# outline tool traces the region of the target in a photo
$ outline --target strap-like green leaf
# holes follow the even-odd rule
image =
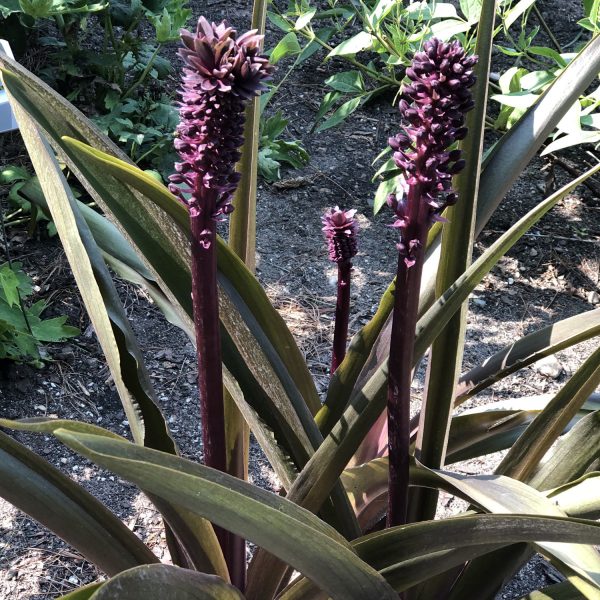
[[[312,446],[307,440],[305,431],[311,436],[313,446],[321,440],[312,418],[287,369],[288,365],[293,366],[297,380],[306,381],[301,367],[308,373],[293,338],[277,312],[272,306],[259,283],[238,258],[220,239],[218,249],[219,277],[221,296],[221,318],[229,336],[235,343],[245,364],[249,366],[253,377],[265,396],[279,405],[270,418],[288,429],[288,434],[279,439],[288,441],[291,445],[290,449],[299,466],[303,465],[312,451]],[[177,226],[186,238],[189,227],[179,215],[183,208],[165,188],[157,185],[155,181],[138,169],[76,141],[66,139],[65,143],[73,148],[73,154],[85,155],[91,164],[102,165],[102,170],[122,179],[151,198],[153,202],[177,219]],[[240,382],[244,379],[239,371],[245,367],[224,350],[224,360],[229,369]],[[186,264],[177,280],[185,281],[184,287],[189,290],[190,282],[189,268]],[[114,203],[119,197],[109,194],[104,199],[116,215],[119,209]],[[186,295],[182,288],[174,295],[179,299]],[[191,307],[187,301],[186,320],[190,319]],[[247,391],[247,398],[255,395]],[[165,265],[154,265],[161,270]],[[303,453],[298,453],[298,448],[304,448]],[[291,398],[294,408],[289,405]],[[175,253],[177,249],[173,247],[171,251]]]
[[[165,499],[211,520],[218,525],[246,538],[267,549],[307,576],[334,598],[353,600],[379,600],[395,598],[395,594],[378,574],[356,556],[342,537],[312,514],[285,499],[220,472],[177,457],[131,444],[97,436],[58,430],[55,434],[60,440],[93,461]]]
[[[524,481],[531,475],[545,454],[560,435],[568,423],[577,413],[591,394],[600,384],[600,348],[590,356],[529,426],[512,447],[496,471]]]
[[[285,490],[289,489],[297,474],[292,458],[286,453],[282,445],[278,444],[275,434],[261,418],[257,412],[247,401],[239,385],[228,370],[224,368],[223,376],[225,385],[234,402],[250,427],[282,485]]]
[[[426,522],[388,529],[359,538],[353,544],[360,557],[383,574],[397,592],[407,589],[476,557],[502,546],[518,542],[562,542],[576,544],[596,544],[600,536],[600,526],[597,522],[570,518],[527,515],[478,515]],[[314,597],[308,593],[307,583],[302,586],[302,595],[293,587],[281,596],[281,600],[296,600]]]
[[[457,403],[461,403],[501,379],[547,356],[596,336],[600,334],[600,309],[595,309],[554,323],[519,339],[513,344],[504,348],[465,374],[461,376],[457,391]]]
[[[261,114],[260,99],[256,96],[248,105],[245,112],[244,142],[241,151],[241,158],[237,168],[241,176],[233,201],[235,209],[230,218],[229,237],[229,245],[251,271],[255,272],[257,176],[258,168],[259,127]],[[268,0],[254,0],[252,15],[252,29],[256,29],[260,35],[264,35]]]
[[[209,575],[173,566],[161,564],[162,565],[147,565],[127,570],[104,583],[95,591],[89,600],[139,600],[143,598],[149,600],[224,600],[243,600],[243,596],[236,588],[214,575]]]
[[[170,549],[182,559],[181,564],[203,571],[217,574],[223,578],[228,580],[228,572],[222,552],[211,524],[207,521],[183,509],[175,504],[171,504],[160,498],[148,493],[149,498],[155,505],[169,526],[166,535],[173,535],[179,544],[170,545]],[[38,417],[14,421],[0,418],[0,426],[23,431],[54,434],[59,429],[79,434],[83,433],[123,441],[127,441],[122,437],[98,426],[76,421]],[[173,556],[174,562],[177,557]]]
[[[20,130],[45,193],[49,207],[95,330],[120,396],[135,440],[139,443],[175,453],[175,446],[169,434],[166,423],[158,407],[150,379],[144,365],[142,355],[109,273],[87,225],[78,211],[75,200],[47,143],[30,117],[13,98],[13,110],[20,126]]]
[[[595,411],[582,418],[551,452],[549,457],[528,482],[533,488],[544,490],[554,488],[574,480],[584,475],[587,470],[600,456],[600,411]]]
[[[245,265],[225,243],[219,239],[218,252],[218,266],[220,274],[228,279],[249,308],[271,342],[277,350],[310,408],[314,413],[320,406],[317,392],[293,337],[279,313],[273,308],[262,287]],[[66,138],[62,141],[67,147],[71,147],[117,180],[123,182],[132,187],[173,218],[182,234],[189,237],[189,223],[186,209],[168,190],[154,179],[136,167],[76,140]]]
[[[582,518],[598,519],[600,514],[600,472],[591,472],[578,479],[557,488],[546,493],[564,512],[571,516]]]
[[[138,565],[159,561],[152,552],[116,517],[101,503],[82,488],[51,465],[0,431],[0,496],[44,525],[78,550],[84,556],[110,575]]]

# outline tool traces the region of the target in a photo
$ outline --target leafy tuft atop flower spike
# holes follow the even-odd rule
[[[416,228],[431,225],[446,207],[455,203],[457,199],[452,187],[452,176],[460,171],[464,166],[460,150],[448,150],[455,142],[464,138],[467,132],[464,126],[464,114],[474,106],[469,88],[474,84],[473,66],[477,63],[477,56],[467,56],[459,41],[444,43],[434,37],[423,45],[423,50],[414,56],[411,67],[405,73],[412,82],[404,87],[399,107],[404,123],[404,131],[389,140],[395,163],[404,173],[404,183],[400,194],[390,194],[387,202],[397,215],[393,226],[401,230],[399,249],[409,267],[414,263],[413,251],[420,243],[414,234]]]
[[[180,116],[175,147],[183,161],[175,165],[177,173],[171,176],[170,190],[190,206],[200,203],[204,193],[209,190],[217,197],[210,202],[213,217],[232,212],[231,198],[241,177],[235,171],[235,165],[240,157],[239,147],[243,144],[244,103],[266,88],[264,83],[272,74],[272,67],[260,52],[261,37],[254,29],[240,36],[224,21],[217,25],[200,16],[195,34],[183,29],[181,35],[184,46],[179,52],[185,63],[180,108]]]
[[[322,218],[324,226],[322,230],[328,243],[328,249],[329,259],[333,262],[338,263],[351,260],[357,254],[357,236],[359,228],[358,222],[354,217],[356,210],[349,210],[345,211],[336,206],[328,210]]]

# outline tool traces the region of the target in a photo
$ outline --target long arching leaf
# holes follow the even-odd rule
[[[106,358],[136,442],[174,453],[176,449],[157,403],[155,394],[138,345],[110,275],[88,227],[78,210],[75,200],[47,143],[26,111],[12,98],[14,113],[27,148],[41,183],[45,190],[49,208],[58,231],[97,336]]]
[[[353,544],[360,557],[383,574],[397,592],[410,588],[469,560],[503,546],[518,542],[569,542],[573,544],[595,544],[600,534],[600,525],[593,521],[559,517],[524,515],[504,515],[495,514],[469,516],[426,522],[389,529],[359,538]],[[317,597],[317,591],[305,580],[292,586],[280,596],[278,600],[306,600]]]
[[[545,454],[560,435],[568,423],[577,413],[591,394],[600,384],[600,348],[590,356],[529,426],[512,447],[498,468],[497,472],[508,475],[516,479],[525,480],[531,475]]]
[[[595,309],[560,321],[547,326],[518,340],[513,344],[504,348],[465,374],[461,376],[457,391],[457,405],[503,378],[547,356],[591,338],[600,335],[600,309]]]
[[[365,600],[395,599],[395,594],[378,574],[356,556],[342,537],[318,518],[285,499],[220,472],[174,456],[103,437],[59,430],[54,433],[60,440],[91,460],[169,501],[174,502],[267,549],[307,576],[334,598]]]
[[[166,598],[170,600],[243,600],[243,595],[234,587],[216,576],[204,574],[170,565],[161,564],[137,567],[123,572],[112,578],[98,588],[89,600],[138,600],[142,598],[149,600],[162,600]]]
[[[138,565],[157,562],[156,556],[115,516],[102,504],[81,487],[44,460],[0,431],[0,496],[48,528],[78,550],[84,556],[108,574],[113,574]]]

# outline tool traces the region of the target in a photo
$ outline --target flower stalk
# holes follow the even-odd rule
[[[216,238],[217,222],[233,211],[232,197],[240,178],[234,167],[240,157],[239,149],[243,141],[246,102],[265,88],[264,81],[270,76],[272,68],[260,53],[261,36],[252,30],[240,36],[224,22],[217,25],[200,16],[195,34],[183,29],[181,36],[183,47],[179,52],[185,64],[181,90],[180,119],[176,134],[175,147],[181,159],[175,166],[176,173],[170,177],[170,188],[189,208],[192,254],[192,296],[197,349],[198,379],[205,465],[228,472],[223,390],[217,279]],[[232,582],[241,590],[245,584],[245,544],[224,530],[216,529],[228,565]]]
[[[337,292],[333,347],[330,373],[333,375],[339,365],[343,361],[346,352],[350,304],[350,296],[352,261],[357,252],[357,237],[359,226],[355,218],[356,210],[345,211],[335,207],[326,212],[322,218],[324,234],[328,244],[329,259],[337,264],[338,271],[337,276]]]
[[[458,200],[452,188],[452,177],[464,167],[460,151],[451,147],[465,137],[464,114],[474,106],[469,89],[475,81],[472,69],[477,59],[473,56],[467,56],[459,42],[448,43],[432,38],[423,44],[423,50],[415,55],[406,73],[411,83],[403,87],[400,108],[404,130],[389,140],[395,163],[403,172],[402,189],[388,197],[388,203],[397,217],[392,225],[400,234],[396,287],[389,361],[388,398],[389,489],[387,525],[392,526],[406,523],[408,503],[411,383],[414,345],[424,254],[428,231],[433,222],[443,220],[441,213]]]

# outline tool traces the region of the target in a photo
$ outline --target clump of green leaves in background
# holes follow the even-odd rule
[[[11,266],[7,263],[0,265],[0,359],[8,359],[20,362],[29,362],[37,365],[41,364],[42,359],[49,357],[43,346],[44,342],[58,342],[79,335],[79,329],[65,324],[68,317],[64,316],[47,319],[41,317],[42,312],[47,308],[47,304],[43,299],[27,306],[23,300],[33,293],[32,281],[22,269],[22,264],[14,261]]]
[[[172,171],[176,156],[173,150],[173,133],[178,121],[178,114],[169,97],[163,94],[158,100],[154,100],[148,96],[144,96],[140,99],[128,98],[114,106],[110,112],[95,119],[96,123],[103,132],[114,140],[118,141],[121,146],[136,163],[155,170],[159,172],[165,181]]]
[[[0,19],[19,17],[16,29],[27,39],[36,31],[45,50],[44,63],[40,73],[44,80],[89,115],[97,117],[101,128],[115,141],[121,143],[132,159],[145,168],[153,168],[165,174],[172,166],[173,158],[171,153],[174,125],[173,99],[163,91],[164,83],[172,71],[171,63],[160,54],[164,45],[178,38],[178,31],[186,25],[191,13],[184,0],[143,0],[101,2],[87,4],[82,0],[0,0]],[[55,29],[47,29],[48,20],[54,21]]]
[[[261,119],[260,128],[258,164],[259,175],[269,182],[281,179],[280,169],[283,163],[294,168],[300,168],[308,164],[310,156],[297,140],[285,140],[279,139],[289,123],[289,120],[284,118],[281,112],[277,112],[274,116]]]

